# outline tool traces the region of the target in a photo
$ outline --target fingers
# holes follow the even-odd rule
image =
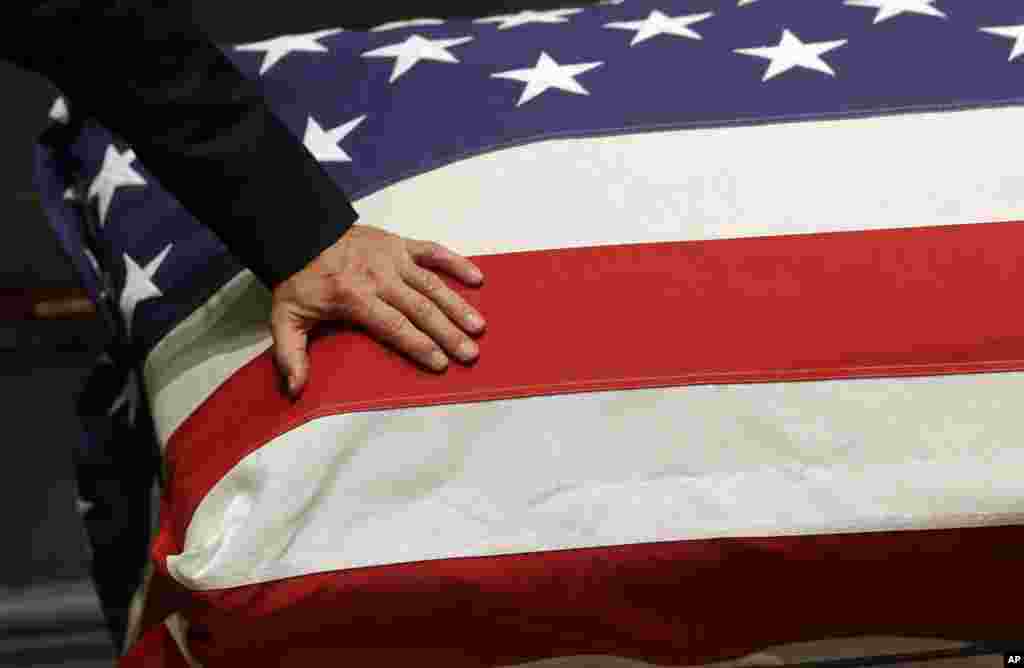
[[[379,292],[380,298],[403,314],[420,330],[450,354],[455,356],[464,362],[470,362],[478,355],[479,351],[474,341],[455,325],[443,311],[426,295],[412,289],[406,284],[399,282],[385,287]]]
[[[308,330],[300,320],[291,316],[285,308],[277,308],[272,311],[271,320],[271,330],[274,341],[272,354],[278,369],[285,381],[290,395],[294,398],[298,397],[308,378],[308,356],[307,352]]]
[[[373,334],[396,348],[403,353],[436,371],[442,371],[448,366],[448,359],[433,341],[422,331],[416,328],[402,312],[381,299],[376,299],[371,302],[367,317],[360,323]]]
[[[370,226],[361,226],[326,250],[306,268],[274,289],[271,322],[274,341],[273,356],[282,375],[291,381],[291,395],[296,398],[309,377],[308,334],[314,323],[324,320],[344,320],[364,327],[371,335],[416,361],[436,371],[443,371],[449,363],[445,351],[466,362],[476,359],[480,351],[466,332],[479,333],[486,326],[481,315],[445,284],[431,269],[443,271],[470,285],[480,285],[483,280],[482,272],[469,260],[434,242],[404,239]]]
[[[412,265],[404,269],[400,275],[407,285],[440,307],[447,320],[457,323],[467,332],[479,333],[485,328],[485,322],[481,314],[451,289],[433,272]],[[437,326],[443,326],[443,322],[437,321]],[[456,336],[462,336],[457,331]],[[433,333],[432,329],[427,333]]]
[[[416,263],[403,268],[401,275],[406,284],[415,291],[398,290],[385,297],[391,303],[411,318],[413,322],[443,346],[450,353],[467,362],[475,358],[479,352],[475,343],[451,323],[456,323],[466,332],[480,333],[485,327],[483,316],[445,284],[437,275],[423,267],[442,270],[470,284],[480,284],[483,279],[482,272],[472,262],[437,243],[426,241],[409,241],[410,255]]]
[[[468,284],[479,285],[483,280],[483,274],[471,261],[435,242],[427,241],[408,240],[407,245],[410,255],[418,265],[428,268],[442,270]]]

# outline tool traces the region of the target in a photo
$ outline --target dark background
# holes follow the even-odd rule
[[[88,320],[33,321],[0,319],[0,388],[5,426],[2,446],[5,454],[0,472],[0,504],[5,519],[6,537],[0,550],[0,665],[109,667],[114,654],[89,575],[89,550],[84,528],[75,508],[76,491],[70,451],[82,431],[73,409],[73,398],[107,339],[101,324]],[[40,210],[32,176],[33,144],[48,122],[48,111],[59,92],[46,78],[0,60],[0,89],[5,93],[0,128],[0,220],[4,233],[0,243],[0,290],[81,287]],[[546,0],[482,0],[478,2],[365,2],[371,9],[351,9],[349,0],[291,0],[281,3],[208,1],[193,3],[193,16],[217,44],[250,42],[288,33],[303,33],[330,27],[367,28],[389,21],[421,17],[479,16],[521,9],[584,5]],[[43,38],[38,43],[40,49],[55,48]]]

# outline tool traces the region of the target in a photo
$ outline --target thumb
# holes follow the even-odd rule
[[[307,351],[308,337],[308,329],[300,319],[290,316],[284,309],[274,311],[271,321],[271,329],[274,342],[272,354],[278,369],[282,376],[289,395],[296,399],[307,381],[309,363]]]

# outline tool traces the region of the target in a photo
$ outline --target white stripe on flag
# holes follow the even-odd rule
[[[729,536],[770,536],[907,529],[933,529],[1021,523],[1024,513],[1019,477],[1007,472],[1024,470],[1019,418],[1005,403],[1024,391],[1024,372],[921,378],[698,386],[587,393],[344,414],[317,419],[271,441],[241,461],[206,496],[189,523],[184,554],[167,558],[169,570],[183,585],[200,590],[256,583],[339,569],[437,559]]]

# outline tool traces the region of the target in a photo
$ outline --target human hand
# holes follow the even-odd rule
[[[308,379],[309,363],[307,348],[310,330],[321,320],[341,320],[363,326],[377,339],[392,345],[404,354],[438,372],[447,368],[448,360],[444,350],[467,363],[477,357],[480,350],[466,332],[481,333],[485,325],[481,316],[429,269],[440,269],[471,285],[480,286],[483,274],[467,259],[436,243],[404,238],[373,226],[353,224],[336,243],[326,249],[303,269],[274,288],[271,309],[271,328],[274,341],[273,356],[293,398],[298,396]]]

